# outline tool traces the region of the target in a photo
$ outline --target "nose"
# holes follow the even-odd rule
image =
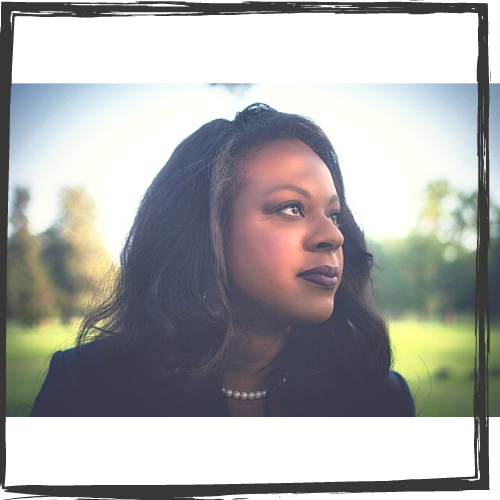
[[[334,252],[340,248],[343,244],[344,238],[338,226],[332,223],[331,219],[325,216],[320,218],[311,229],[305,244],[307,250],[314,252],[323,251],[330,252]]]

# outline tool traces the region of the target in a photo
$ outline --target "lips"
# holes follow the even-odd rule
[[[338,267],[324,266],[318,266],[320,267],[313,268],[298,275],[301,278],[307,281],[322,287],[331,289],[336,287],[338,282],[338,277],[340,270]]]

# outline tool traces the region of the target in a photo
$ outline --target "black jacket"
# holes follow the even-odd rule
[[[99,352],[98,343],[85,346],[83,350],[93,349],[93,355],[81,360],[77,348],[57,352],[53,355],[45,381],[34,403],[31,416],[82,417],[135,417],[192,416],[217,417],[230,416],[225,397],[216,381],[208,381],[204,387],[194,392],[181,391],[171,387],[166,390],[161,381],[140,381],[138,377],[130,376],[131,372],[125,365],[122,371],[110,369]],[[314,405],[314,410],[295,413],[296,416],[413,416],[414,412],[413,404],[409,389],[404,379],[398,373],[390,371],[388,385],[400,396],[397,405],[389,407],[385,403],[377,405],[381,398],[377,396],[363,405],[351,405],[345,413],[337,413],[326,401]],[[335,409],[340,406],[336,402]]]

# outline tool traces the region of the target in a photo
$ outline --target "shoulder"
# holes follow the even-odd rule
[[[394,371],[389,371],[389,379],[391,383],[399,387],[406,392],[410,393],[410,391],[408,385],[406,381],[398,372]]]
[[[31,413],[33,417],[49,416],[66,417],[70,416],[83,417],[204,416],[222,416],[225,408],[220,403],[220,390],[216,390],[196,398],[190,397],[175,386],[167,388],[162,380],[146,378],[139,376],[136,368],[134,355],[126,351],[121,351],[115,343],[100,340],[79,347],[56,352],[52,357],[45,381],[36,399]]]
[[[410,389],[404,378],[398,372],[390,371],[382,377],[375,377],[369,382],[363,384],[358,400],[359,406],[359,413],[355,416],[386,417],[409,417],[414,416],[415,412],[413,400]]]
[[[415,409],[412,395],[408,385],[405,379],[398,372],[394,371],[389,371],[388,377],[391,385],[396,388],[399,394],[399,398],[401,402],[399,406],[399,411],[397,416],[414,416],[415,412]]]
[[[63,351],[58,351],[52,356],[47,374],[40,391],[37,396],[30,416],[69,416],[65,402],[70,389],[66,366],[65,357]]]
[[[99,341],[53,353],[45,380],[33,406],[31,416],[90,416],[97,412],[97,408],[106,413],[106,408],[109,401],[120,392],[120,385],[115,382],[119,379],[106,362],[108,347],[104,341]]]
[[[107,348],[105,341],[97,341],[77,347],[70,348],[66,350],[58,351],[52,356],[47,377],[52,376],[58,376],[66,379],[67,383],[73,386],[89,383],[96,378],[101,378],[106,369],[106,363],[105,363]]]

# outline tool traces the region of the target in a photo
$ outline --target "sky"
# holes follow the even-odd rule
[[[369,239],[380,240],[405,236],[414,226],[422,203],[425,186],[429,181],[445,179],[456,189],[469,192],[477,188],[477,86],[473,84],[256,84],[230,92],[227,88],[202,84],[14,84],[12,88],[10,145],[9,192],[19,186],[27,187],[32,195],[28,212],[31,231],[36,234],[48,228],[58,218],[60,193],[63,186],[84,187],[96,203],[98,218],[96,223],[104,245],[116,261],[143,194],[179,142],[206,122],[216,118],[233,118],[235,113],[253,102],[264,102],[281,111],[301,114],[313,119],[326,131],[338,154],[350,206]],[[492,84],[490,111],[490,198],[498,204],[500,200],[500,173],[497,141],[500,117],[500,87]]]

